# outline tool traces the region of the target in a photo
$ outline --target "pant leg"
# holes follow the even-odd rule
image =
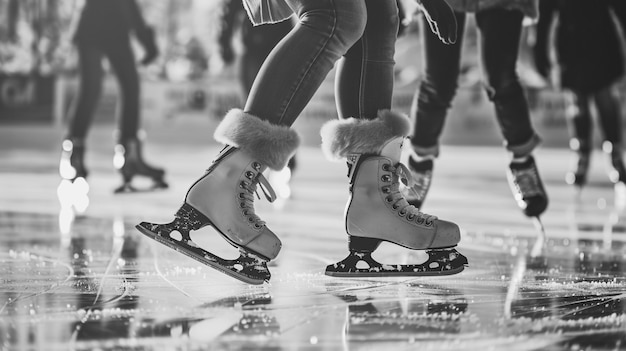
[[[103,53],[97,46],[78,42],[77,47],[79,67],[79,86],[76,99],[70,111],[68,134],[67,138],[84,139],[87,135],[92,123],[95,110],[101,93],[102,79],[103,74],[102,65],[102,61]]]
[[[622,117],[620,103],[616,95],[612,86],[610,86],[594,94],[593,97],[598,113],[599,121],[603,131],[604,139],[616,145],[620,145],[622,141]]]
[[[367,14],[368,19],[363,36],[356,44],[351,47],[338,64],[335,83],[336,101],[339,118],[346,118],[351,117],[371,119],[376,117],[379,110],[391,108],[394,76],[394,55],[399,23],[398,7],[395,0],[366,0]]]
[[[589,104],[591,101],[589,95],[581,92],[568,91],[565,95],[566,97],[566,118],[570,135],[570,147],[575,150],[579,150],[583,152],[587,153],[591,150],[592,126],[592,118]]]
[[[240,72],[239,76],[241,85],[244,92],[244,96],[247,96],[258,73],[263,63],[269,54],[278,43],[290,32],[294,25],[292,21],[288,20],[279,23],[257,26],[253,26],[249,20],[245,18],[241,27],[242,43],[243,47],[241,57]]]
[[[466,16],[464,13],[456,12],[457,22],[457,43],[449,45],[445,44],[424,25],[420,29],[423,37],[424,53],[424,77],[416,94],[411,109],[411,115],[415,122],[411,143],[416,152],[421,156],[439,156],[439,140],[449,108],[458,88],[458,80],[460,69],[461,53]]]
[[[244,111],[267,120],[272,123],[290,126],[296,119],[308,103],[336,62],[362,36],[367,18],[364,0],[288,0],[289,4],[297,15],[299,20],[294,28],[272,51],[263,64],[251,89]]]
[[[523,15],[521,11],[496,8],[481,11],[476,14],[476,22],[480,33],[481,63],[485,77],[487,94],[494,104],[496,116],[505,141],[506,148],[516,156],[529,155],[539,142],[539,138],[535,133],[531,123],[526,97],[518,78],[516,69],[522,25]]]
[[[120,104],[118,116],[118,124],[119,132],[118,141],[122,142],[131,139],[136,138],[140,123],[140,86],[138,73],[134,54],[130,45],[130,41],[125,40],[111,43],[106,46],[105,53],[112,67],[119,86],[120,98]]]

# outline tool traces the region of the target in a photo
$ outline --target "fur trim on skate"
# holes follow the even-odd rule
[[[335,120],[327,122],[321,127],[322,149],[327,158],[332,161],[339,161],[345,158],[350,154],[379,154],[386,143],[393,138],[402,137],[406,137],[410,131],[410,122],[407,116],[387,110],[380,110],[376,119],[371,120],[351,118],[343,120]]]
[[[252,115],[244,112],[239,109],[232,109],[226,115],[215,131],[214,138],[219,142],[237,147],[254,159],[274,170],[279,170],[285,167],[288,161],[294,154],[300,142],[300,138],[296,132],[287,126],[276,125]]]

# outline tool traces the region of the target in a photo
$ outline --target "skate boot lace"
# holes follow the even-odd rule
[[[412,180],[414,185],[409,188],[411,193],[418,199],[421,200],[425,199],[427,193],[430,187],[432,176],[432,172],[429,171],[425,172],[413,172]]]
[[[260,188],[268,202],[273,202],[276,198],[276,194],[268,181],[259,170],[261,166],[255,162],[252,167],[258,172],[254,172],[249,170],[245,171],[244,176],[245,178],[241,180],[239,186],[242,191],[239,192],[238,198],[240,201],[239,205],[243,215],[254,228],[259,229],[264,226],[266,222],[260,219],[260,217],[255,213],[254,202],[255,194],[258,199],[261,198],[258,192],[258,188]]]
[[[543,195],[541,189],[540,185],[539,176],[537,172],[535,167],[531,167],[523,170],[512,170],[513,179],[512,179],[518,194],[521,198],[526,198],[534,196],[539,196]]]
[[[421,225],[432,226],[437,218],[436,216],[427,214],[421,211],[413,205],[409,204],[400,191],[400,182],[411,188],[415,185],[409,169],[400,162],[394,166],[386,163],[382,167],[383,171],[391,172],[391,175],[383,175],[381,178],[382,182],[391,183],[382,187],[383,193],[387,194],[385,201],[390,204],[393,210],[398,212],[399,216],[404,217],[409,221],[414,221]]]

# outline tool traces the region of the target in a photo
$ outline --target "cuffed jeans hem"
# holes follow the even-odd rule
[[[439,155],[440,149],[439,151],[439,146],[438,144],[430,147],[423,147],[412,144],[411,146],[414,151],[418,156],[422,157],[431,156],[437,158]]]
[[[504,144],[505,148],[513,154],[513,157],[522,157],[530,155],[533,150],[541,143],[541,138],[537,134],[533,134],[531,138],[527,142],[517,145],[508,145],[507,141]]]

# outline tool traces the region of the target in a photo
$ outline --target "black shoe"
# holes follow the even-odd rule
[[[415,159],[413,155],[410,155],[408,161],[409,170],[410,170],[415,184],[411,187],[405,197],[410,204],[418,208],[422,207],[431,185],[433,174],[434,163],[432,159],[427,159],[419,161]]]
[[[142,152],[142,146],[140,141],[136,139],[132,139],[115,145],[115,153],[113,162],[115,168],[121,173],[123,180],[123,184],[115,190],[116,193],[130,191],[137,191],[131,185],[132,179],[136,176],[141,176],[149,178],[154,182],[151,189],[163,189],[169,186],[164,180],[165,172],[162,168],[157,168],[147,164],[143,159]]]
[[[526,216],[531,217],[536,217],[542,214],[546,209],[548,205],[548,198],[540,177],[536,164],[533,157],[529,156],[527,160],[523,162],[511,162],[507,173],[509,184],[513,193],[515,200]]]

